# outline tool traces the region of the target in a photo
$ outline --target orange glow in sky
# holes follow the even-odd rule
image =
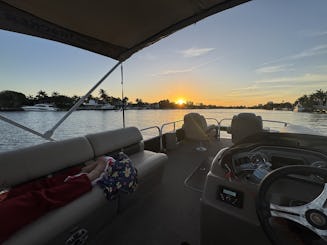
[[[141,50],[124,62],[124,96],[128,97],[130,103],[135,103],[136,99],[140,99],[144,102],[153,103],[165,100],[175,103],[181,108],[187,103],[223,106],[252,106],[269,102],[279,103],[286,102],[294,103],[301,96],[311,94],[320,89],[325,90],[327,79],[327,23],[326,13],[327,1],[323,0],[309,1],[297,1],[293,4],[283,0],[275,1],[251,1],[191,25]],[[0,69],[0,90],[11,90],[34,96],[41,90],[50,95],[55,91],[67,96],[82,96],[93,87],[95,83],[118,62],[101,55],[67,45],[21,34],[0,30],[0,50],[2,63]],[[99,89],[105,90],[109,96],[122,97],[121,70],[117,69],[91,94],[95,97],[99,97]]]
[[[178,98],[180,99],[177,99],[175,103],[179,105],[181,105],[186,104],[186,100],[182,98]]]

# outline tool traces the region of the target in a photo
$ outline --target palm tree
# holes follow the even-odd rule
[[[138,106],[142,105],[143,103],[142,99],[138,98],[135,100]]]
[[[56,97],[59,96],[59,92],[54,91],[52,94],[52,97]]]
[[[123,106],[126,106],[128,103],[129,98],[128,97],[124,97],[122,101],[123,102]]]
[[[48,98],[48,96],[46,92],[42,90],[38,91],[38,92],[36,96],[36,99],[39,101],[44,101],[45,103]]]
[[[101,89],[100,88],[99,93],[100,97],[104,103],[107,103],[108,101],[109,96],[107,94],[105,90]]]
[[[327,91],[326,93],[321,89],[318,90],[313,94],[310,96],[312,99],[313,102],[314,100],[314,104],[323,105],[325,98],[326,100]]]
[[[72,98],[73,102],[76,103],[81,97],[76,95],[75,94]]]

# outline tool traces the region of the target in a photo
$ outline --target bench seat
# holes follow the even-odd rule
[[[0,190],[18,185],[62,170],[66,168],[78,165],[102,155],[110,155],[122,151],[127,154],[138,171],[138,179],[139,185],[135,193],[131,195],[120,195],[119,200],[108,201],[105,197],[103,191],[97,186],[85,194],[64,206],[48,213],[18,231],[9,238],[4,244],[8,245],[19,244],[69,244],[69,238],[77,232],[86,232],[85,239],[91,239],[96,236],[97,232],[104,225],[111,222],[118,213],[125,205],[126,200],[130,203],[137,197],[142,199],[142,193],[152,189],[155,184],[161,183],[161,178],[167,158],[166,154],[144,150],[143,138],[139,130],[133,127],[92,134],[67,140],[46,143],[18,150],[0,153],[0,171],[1,175],[0,184]]]
[[[131,161],[133,162],[135,166],[138,171],[138,179],[139,183],[142,183],[144,179],[148,176],[152,174],[157,170],[163,170],[162,168],[164,167],[163,163],[167,160],[167,158],[166,154],[153,152],[151,151],[145,150],[134,154],[130,156]]]
[[[54,244],[65,244],[65,241],[70,237],[72,233],[81,228],[88,230],[88,236],[95,235],[96,231],[117,215],[118,204],[117,200],[109,201],[105,199],[102,189],[95,187],[90,191],[79,198],[69,203],[63,207],[50,212],[41,217],[34,222],[20,230],[17,233],[4,243],[5,245],[14,244],[50,244],[50,240]],[[89,222],[89,220],[94,214],[94,212],[101,210],[102,218],[95,221],[97,222]]]
[[[120,212],[132,204],[137,200],[142,199],[144,196],[161,183],[165,163],[168,159],[166,154],[153,152],[152,151],[144,150],[143,138],[139,130],[135,127],[129,127],[127,128],[86,135],[86,136],[95,151],[95,156],[97,157],[103,155],[113,155],[121,150],[128,155],[138,172],[138,187],[134,193],[127,195],[121,195],[119,202],[119,210]]]

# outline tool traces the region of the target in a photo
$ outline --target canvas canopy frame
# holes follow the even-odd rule
[[[109,57],[116,60],[123,61],[130,57],[134,53],[175,32],[189,25],[197,22],[209,16],[243,3],[250,0],[142,0],[134,1],[130,0],[120,1],[105,0],[101,1],[77,0],[72,0],[68,1],[64,0],[27,0],[23,1],[19,0],[0,0],[0,28],[6,30],[26,34],[60,42],[74,46]]]
[[[48,140],[53,140],[51,137],[55,131],[73,111],[77,109],[85,100],[120,64],[136,52],[185,27],[209,16],[251,0],[142,0],[134,1],[130,0],[120,1],[105,0],[92,2],[88,0],[45,0],[0,0],[0,29],[34,36],[59,42],[87,50],[117,60],[117,64],[112,68],[49,130],[43,133],[30,129],[1,115],[0,119],[22,129]]]

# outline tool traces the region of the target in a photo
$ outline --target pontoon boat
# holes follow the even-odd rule
[[[326,182],[327,174],[327,137],[295,133],[270,132],[261,124],[265,121],[255,115],[241,114],[231,118],[231,125],[223,128],[222,121],[215,123],[216,134],[208,136],[206,130],[196,133],[194,128],[189,135],[185,119],[183,128],[165,134],[163,129],[168,125],[175,126],[176,121],[154,128],[158,130],[158,137],[144,141],[140,130],[134,127],[93,134],[62,141],[54,141],[51,136],[64,120],[124,61],[139,50],[184,27],[211,15],[242,4],[248,0],[206,0],[200,1],[178,0],[104,1],[98,2],[80,1],[0,0],[0,28],[56,41],[79,47],[118,60],[117,64],[88,92],[76,104],[64,117],[45,133],[37,132],[2,116],[3,120],[53,142],[0,154],[0,188],[5,189],[42,177],[101,155],[123,150],[131,157],[139,171],[139,189],[131,195],[120,195],[118,199],[108,203],[100,189],[95,187],[91,192],[61,208],[53,211],[23,227],[6,240],[4,244],[164,244],[204,245],[225,244],[327,244],[327,210],[325,206],[327,194]],[[231,140],[220,137],[220,132],[225,129],[232,134]]]

